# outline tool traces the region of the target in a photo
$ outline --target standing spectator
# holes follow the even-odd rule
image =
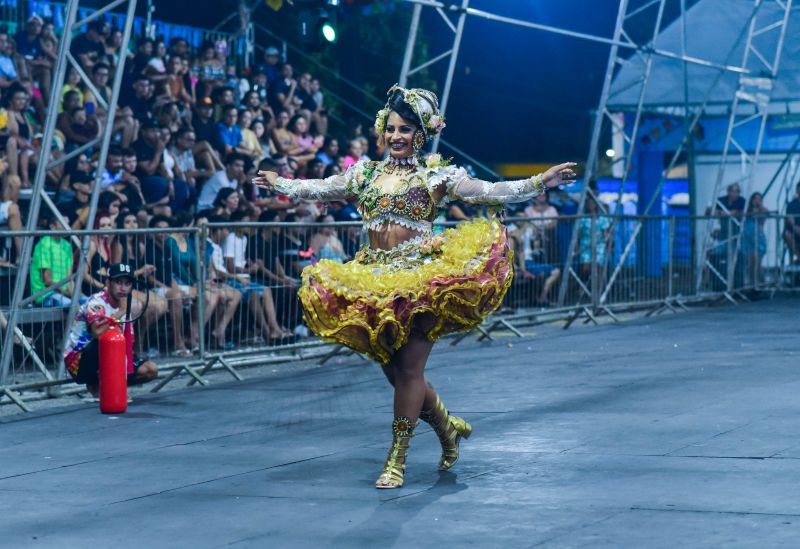
[[[112,324],[113,320],[121,320],[128,312],[127,300],[133,286],[133,279],[130,266],[122,264],[114,264],[110,269],[102,291],[92,295],[86,303],[82,305],[74,321],[64,349],[64,360],[68,371],[76,382],[85,384],[92,395],[97,396],[99,388],[99,348],[98,339]],[[153,362],[135,359],[132,351],[134,341],[133,324],[126,324],[123,330],[127,341],[127,365],[128,385],[140,383],[155,379],[158,371],[156,366]],[[137,314],[141,304],[133,301],[131,315]]]
[[[795,263],[800,263],[800,182],[796,187],[796,192],[795,196],[788,204],[786,211],[785,225],[783,235],[784,241],[791,255],[791,260]]]
[[[726,195],[717,198],[717,215],[721,217],[720,222],[720,229],[719,240],[725,243],[726,248],[729,235],[729,223],[728,218],[733,218],[730,224],[734,234],[739,234],[738,221],[743,217],[746,205],[746,201],[741,195],[740,186],[735,183],[728,185]]]
[[[531,219],[533,229],[537,232],[537,237],[540,241],[546,262],[553,262],[556,254],[554,231],[558,223],[558,210],[548,202],[548,194],[544,193],[534,198],[533,203],[524,209],[524,215]]]
[[[10,198],[9,186],[9,180],[18,179],[14,176],[7,176],[6,184],[3,190],[2,202],[0,200],[0,226],[6,225],[9,231],[22,231],[23,229],[20,209],[17,202]],[[15,256],[17,259],[21,256],[23,243],[22,237],[14,237],[13,240]],[[11,262],[7,258],[0,257],[0,267],[7,267],[11,266]],[[18,194],[18,187],[15,192]]]
[[[225,169],[217,172],[204,184],[201,190],[198,201],[198,209],[201,210],[212,208],[217,195],[221,189],[226,188],[237,190],[244,176],[245,160],[243,156],[236,154],[231,154],[226,158]]]
[[[764,226],[768,212],[767,208],[763,206],[763,195],[759,192],[753,192],[748,202],[744,228],[742,235],[741,250],[746,259],[746,270],[745,274],[746,282],[753,286],[757,286],[761,278],[761,263],[767,249],[767,241]]]
[[[579,219],[578,227],[579,267],[582,279],[591,280],[593,263],[598,266],[598,275],[602,286],[604,278],[608,237],[607,233],[610,227],[610,219],[604,213],[602,208],[594,197],[588,195],[585,201],[584,216]],[[593,221],[596,233],[593,247],[592,227]]]
[[[104,42],[106,34],[110,33],[110,27],[106,21],[101,17],[93,20],[88,23],[86,32],[76,37],[71,44],[71,52],[78,60],[85,72],[90,74],[94,64],[103,61],[106,53]]]
[[[32,296],[36,294],[71,275],[73,268],[73,250],[69,240],[55,234],[42,237],[36,245],[33,252],[30,271],[30,283]],[[45,307],[70,307],[74,285],[71,281],[41,295],[35,299],[36,303]],[[57,217],[49,212],[44,216],[51,231],[64,230]]]

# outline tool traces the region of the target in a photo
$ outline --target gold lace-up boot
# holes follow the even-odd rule
[[[447,470],[455,464],[459,457],[459,444],[461,438],[467,439],[471,435],[472,426],[461,417],[450,415],[437,395],[436,402],[432,410],[420,412],[420,418],[431,426],[440,440],[442,452],[439,464],[439,470]]]
[[[416,423],[403,416],[398,416],[393,421],[392,426],[393,440],[383,470],[376,483],[376,488],[381,489],[387,489],[398,488],[402,486],[404,481],[405,463],[410,439],[413,435],[413,430],[416,426]]]

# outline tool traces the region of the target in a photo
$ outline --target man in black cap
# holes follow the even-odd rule
[[[116,323],[125,320],[128,309],[128,296],[132,293],[134,279],[133,270],[130,265],[122,263],[111,264],[105,283],[105,289],[91,296],[88,301],[81,306],[76,316],[64,350],[64,358],[67,370],[76,382],[85,384],[92,395],[97,397],[99,386],[99,337]],[[132,323],[125,323],[120,328],[126,337],[127,377],[129,385],[147,382],[156,378],[159,370],[151,360],[135,360],[133,353],[134,334]],[[132,314],[136,314],[135,310],[141,308],[140,304],[132,303]]]

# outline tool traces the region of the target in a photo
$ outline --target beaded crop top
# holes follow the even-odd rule
[[[431,233],[430,223],[435,217],[438,210],[452,200],[459,200],[473,204],[501,205],[506,203],[526,201],[544,192],[545,188],[541,175],[522,180],[491,183],[470,177],[463,168],[445,165],[437,161],[440,157],[433,155],[434,159],[421,164],[416,157],[378,161],[359,162],[349,168],[345,173],[322,179],[290,180],[278,176],[274,186],[276,190],[292,199],[318,200],[322,202],[356,198],[367,229],[374,229],[386,224],[398,224],[423,233]],[[399,179],[399,183],[391,190],[384,189],[378,182],[383,174]],[[441,198],[437,203],[434,197],[441,194]]]

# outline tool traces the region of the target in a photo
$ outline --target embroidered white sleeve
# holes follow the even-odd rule
[[[290,180],[279,176],[275,182],[274,187],[278,192],[286,195],[292,199],[316,200],[323,202],[347,199],[357,194],[360,186],[363,182],[364,161],[360,161],[349,168],[345,173],[336,175],[323,179]]]
[[[445,195],[436,206],[443,207],[451,200],[461,200],[467,203],[494,205],[526,201],[544,192],[546,188],[541,175],[522,180],[510,181],[504,181],[493,183],[471,178],[463,168],[454,166],[448,166],[443,168],[434,168],[429,172],[427,184],[429,189],[432,193],[444,185]]]

